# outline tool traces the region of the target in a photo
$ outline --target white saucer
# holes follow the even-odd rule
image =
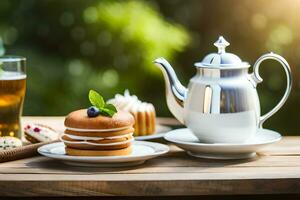
[[[136,136],[134,137],[136,141],[152,140],[162,138],[163,138],[166,133],[171,130],[171,127],[166,126],[157,124],[156,127],[156,133],[155,133],[151,135],[140,136]]]
[[[281,139],[281,135],[274,131],[266,129],[258,129],[258,130],[255,136],[244,143],[239,144],[217,143],[201,143],[197,137],[193,135],[193,134],[190,130],[186,128],[181,128],[183,129],[178,129],[171,131],[166,134],[164,138],[168,141],[172,143],[186,151],[189,155],[202,158],[221,159],[241,159],[250,158],[256,156],[256,152],[262,148],[268,145],[278,141]]]
[[[44,156],[60,160],[67,164],[77,166],[101,167],[117,167],[132,166],[144,163],[147,160],[164,154],[169,151],[169,146],[158,143],[139,141],[133,141],[133,151],[131,155],[125,156],[72,156],[66,155],[65,151],[65,147],[63,142],[59,142],[46,145],[42,146],[43,147],[38,148],[38,152]]]

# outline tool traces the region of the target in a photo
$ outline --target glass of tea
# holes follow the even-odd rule
[[[17,138],[22,139],[21,117],[22,113],[26,87],[26,58],[17,56],[4,56],[0,58],[0,136],[12,136]]]

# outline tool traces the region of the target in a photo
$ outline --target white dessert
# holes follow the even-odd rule
[[[150,103],[148,103],[140,101],[136,95],[130,95],[129,91],[125,89],[124,95],[118,94],[116,94],[114,98],[109,100],[108,103],[113,104],[118,109],[123,110],[129,112],[134,116],[135,120],[135,124],[134,126],[135,130],[134,134],[135,136],[142,135],[146,135],[153,134],[155,131],[155,118],[156,118],[154,106]]]
[[[59,139],[59,133],[50,128],[47,127],[42,125],[36,124],[28,124],[24,129],[25,134],[26,134],[32,137],[38,141],[41,142],[49,142],[54,141]]]
[[[22,146],[22,141],[19,139],[15,137],[7,136],[3,136],[5,137],[0,137],[0,150],[8,150],[16,148]]]

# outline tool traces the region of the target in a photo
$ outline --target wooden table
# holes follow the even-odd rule
[[[0,164],[0,192],[1,196],[20,196],[24,197],[39,196],[112,196],[120,195],[123,196],[165,196],[182,195],[186,196],[193,195],[227,195],[296,194],[299,198],[300,188],[300,137],[285,137],[279,142],[261,152],[259,156],[253,159],[232,161],[199,159],[188,156],[185,152],[175,146],[171,146],[171,151],[167,155],[154,159],[150,160],[144,164],[136,167],[116,168],[94,168],[72,167],[51,159],[41,156],[15,161]],[[23,122],[33,121],[47,124],[63,131],[63,117],[25,117]],[[169,122],[165,118],[160,121]]]

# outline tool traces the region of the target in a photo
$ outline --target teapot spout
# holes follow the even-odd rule
[[[168,107],[172,114],[182,123],[184,123],[184,115],[183,111],[184,101],[187,93],[187,89],[181,84],[177,77],[175,72],[172,67],[168,62],[168,61],[163,58],[157,58],[154,62],[161,70],[163,74],[165,80],[166,90],[166,98]]]

